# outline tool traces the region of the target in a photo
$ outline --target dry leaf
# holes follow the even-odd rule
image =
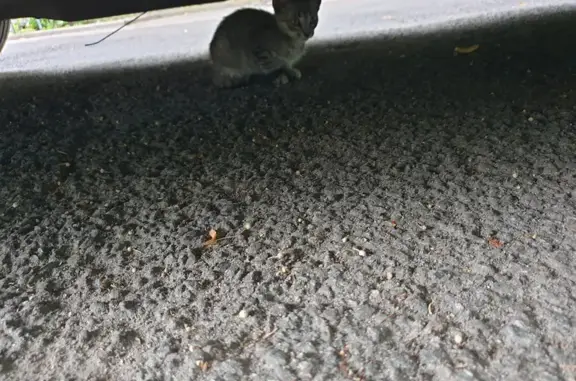
[[[493,247],[496,248],[500,248],[504,245],[503,244],[501,241],[494,237],[492,237],[488,239],[488,243]]]
[[[473,52],[479,49],[479,45],[477,44],[466,47],[455,47],[454,51],[457,53],[462,54],[468,54]]]
[[[196,363],[197,366],[204,372],[205,372],[210,369],[211,366],[209,362],[202,360],[198,360]]]
[[[210,238],[206,241],[204,242],[203,246],[210,246],[216,243],[217,239],[217,234],[216,230],[212,229],[211,229],[208,234]]]
[[[396,229],[397,227],[397,222],[394,220],[392,220],[391,223],[393,228]]]

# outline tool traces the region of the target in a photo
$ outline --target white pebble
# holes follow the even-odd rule
[[[247,222],[244,225],[244,229],[246,230],[250,230],[252,226],[251,223]]]
[[[342,240],[343,243],[346,243],[348,241],[348,237],[343,237]]]
[[[391,272],[387,272],[386,276],[387,280],[391,280],[393,277],[393,273]]]
[[[246,319],[244,318],[248,317],[248,312],[244,309],[243,309],[238,313],[238,317],[242,319]]]
[[[515,171],[512,175],[512,177],[516,179],[518,176],[518,175]]]
[[[461,344],[463,342],[463,338],[462,334],[458,333],[457,332],[454,336],[454,342],[457,344]]]

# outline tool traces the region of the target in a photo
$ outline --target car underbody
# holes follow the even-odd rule
[[[149,11],[186,6],[209,3],[223,2],[225,0],[145,0],[141,1],[135,0],[104,0],[98,1],[60,0],[0,0],[0,20],[28,17],[42,18],[69,21],[77,21],[89,19],[107,17],[139,12]]]

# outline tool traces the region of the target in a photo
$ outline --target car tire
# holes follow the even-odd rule
[[[0,20],[0,52],[1,52],[7,42],[10,30],[11,24],[9,19],[5,20]]]

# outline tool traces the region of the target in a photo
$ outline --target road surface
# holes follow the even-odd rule
[[[84,46],[99,40],[117,28],[118,24],[105,27],[55,36],[19,39],[10,42],[0,58],[0,72],[37,71],[72,71],[94,66],[115,67],[164,62],[205,55],[212,34],[221,18],[238,8],[231,6],[189,13],[184,15],[168,17],[163,19],[146,20],[146,16],[100,44],[88,47]],[[565,7],[576,7],[576,0],[483,0],[479,1],[455,0],[424,1],[420,0],[324,0],[320,16],[321,20],[314,42],[370,35],[393,31],[437,26],[443,24],[482,22],[500,17],[546,11],[550,12]],[[270,10],[272,6],[264,4],[257,7]]]
[[[207,66],[185,59],[158,66],[22,77],[1,83],[0,93],[0,380],[13,381],[59,380],[330,381],[371,380],[576,381],[576,75],[576,53],[568,43],[576,39],[572,18],[510,25],[505,28],[366,41],[311,52],[301,66],[303,80],[278,89],[266,83],[232,91],[215,91],[206,76]],[[476,52],[453,56],[454,45],[465,35],[480,45]]]

